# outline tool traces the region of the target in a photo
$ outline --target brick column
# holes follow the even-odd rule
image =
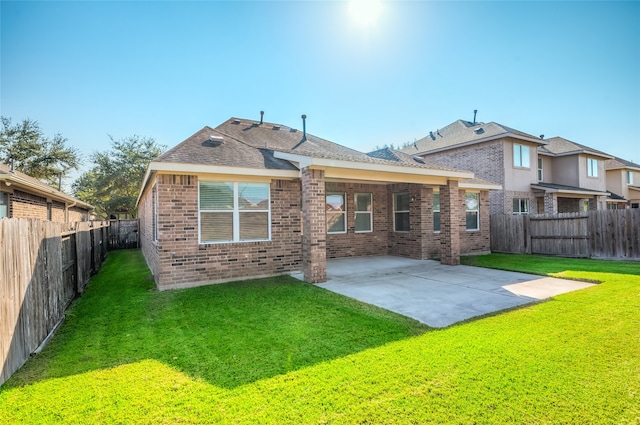
[[[301,169],[302,192],[303,230],[302,247],[304,280],[310,283],[321,283],[326,281],[326,221],[325,216],[326,208],[324,171],[307,168]]]
[[[544,198],[544,214],[553,214],[558,212],[557,195],[556,193],[545,193]]]
[[[441,244],[440,255],[442,264],[451,265],[456,265],[460,264],[460,238],[459,234],[460,218],[461,213],[458,200],[459,194],[458,181],[449,180],[446,186],[440,186],[441,225]]]

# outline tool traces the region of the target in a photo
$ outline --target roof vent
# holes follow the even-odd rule
[[[544,139],[544,134],[542,134],[538,137],[541,139]]]
[[[240,120],[236,119],[235,118],[232,122],[232,124],[238,125],[239,123],[240,125]]]
[[[209,135],[209,141],[218,142],[223,142],[224,140],[224,138],[220,136]]]
[[[484,133],[484,129],[481,127],[480,127],[474,130],[475,135],[476,134],[482,134]]]
[[[274,125],[272,129],[275,130],[280,130],[280,126],[278,125]]]
[[[306,139],[306,114],[301,115],[301,116],[303,123],[303,135],[302,140],[305,141]]]
[[[435,137],[433,132],[431,131],[430,130],[429,135],[432,140],[435,140]]]
[[[263,123],[264,111],[260,111],[260,117],[261,115],[260,121],[260,125],[264,124]]]
[[[425,163],[423,159],[423,158],[420,157],[416,155],[413,156],[414,161],[418,162],[419,163],[423,164]]]

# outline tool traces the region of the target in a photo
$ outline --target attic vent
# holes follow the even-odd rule
[[[275,130],[280,130],[280,126],[278,125],[274,125],[272,129]]]
[[[290,131],[291,133],[295,133],[299,130],[292,128],[291,128]]]
[[[224,138],[220,136],[218,136],[210,135],[208,139],[209,141],[214,142],[220,142],[220,143],[224,141]]]
[[[425,163],[423,159],[424,158],[422,158],[418,156],[414,155],[413,157],[414,161],[418,162],[419,163],[423,164]]]
[[[239,123],[240,125],[240,120],[236,119],[235,118],[232,122],[232,124],[238,125]]]
[[[476,134],[482,134],[484,133],[484,129],[480,127],[480,128],[475,129],[474,132]]]

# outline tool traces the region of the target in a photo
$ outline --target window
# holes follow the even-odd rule
[[[372,193],[356,193],[354,198],[355,214],[355,232],[372,232]]]
[[[0,218],[7,217],[9,216],[9,199],[8,193],[2,192],[0,192]]]
[[[514,167],[530,168],[530,154],[529,147],[524,145],[514,144],[513,156],[514,160]]]
[[[538,166],[538,181],[541,182],[543,181],[543,162],[542,158],[538,158],[537,160]]]
[[[346,214],[345,193],[330,193],[326,195],[326,221],[327,233],[346,233]]]
[[[631,208],[640,208],[640,203],[631,203]]]
[[[227,182],[203,182],[199,184],[200,243],[213,243],[270,240],[270,184]]]
[[[618,204],[616,203],[607,203],[607,209],[610,210],[617,210],[618,208]]]
[[[466,193],[465,205],[466,207],[466,230],[479,230],[479,193]]]
[[[588,212],[589,210],[589,201],[588,199],[584,199],[583,201],[582,199],[582,209],[584,212]]]
[[[626,184],[628,185],[632,185],[634,184],[633,177],[633,171],[626,171]]]
[[[410,228],[409,217],[409,206],[410,202],[409,193],[405,192],[400,193],[394,193],[394,230],[397,232],[409,232]]]
[[[513,199],[513,214],[529,214],[529,199],[523,198],[515,198],[517,199]]]
[[[434,232],[439,232],[440,230],[440,198],[439,193],[435,192],[434,191],[433,198],[433,210],[434,218],[433,216],[434,228]]]
[[[592,158],[588,158],[587,161],[587,172],[589,177],[598,177],[598,160]]]

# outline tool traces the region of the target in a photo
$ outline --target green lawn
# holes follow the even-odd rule
[[[600,281],[601,285],[556,297],[550,301],[441,330],[432,330],[409,319],[286,278],[266,279],[161,293],[156,292],[139,251],[113,252],[84,295],[68,313],[68,318],[45,351],[31,360],[0,389],[0,417],[3,423],[456,423],[571,423],[640,424],[640,264],[557,259],[547,257],[494,255],[464,259],[466,263]]]

